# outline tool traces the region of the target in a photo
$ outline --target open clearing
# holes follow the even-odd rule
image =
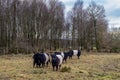
[[[71,71],[69,72],[52,71],[52,67],[50,63],[49,66],[50,67],[40,68],[33,68],[32,65],[32,55],[34,54],[22,55],[24,54],[12,55],[6,55],[0,56],[0,80],[120,80],[120,54],[115,54],[97,53],[87,53],[89,54],[83,53],[83,56],[82,54],[80,58],[79,61],[75,55],[72,60],[70,60],[68,59],[67,63],[65,63],[61,66],[64,67],[66,66],[71,68]]]

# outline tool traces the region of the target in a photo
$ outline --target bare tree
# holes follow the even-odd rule
[[[77,0],[72,9],[65,16],[65,11],[64,13],[65,8],[64,4],[61,1],[57,0],[0,0],[0,48],[2,48],[2,52],[19,53],[27,52],[32,51],[32,48],[42,49],[40,48],[48,49],[53,49],[55,50],[61,48],[66,48],[70,47],[75,48],[81,47],[85,49],[89,49],[95,47],[97,48],[97,50],[106,46],[106,43],[108,43],[112,40],[111,35],[107,34],[107,28],[108,24],[106,19],[105,18],[105,11],[103,6],[99,5],[94,2],[91,2],[87,8],[84,8],[84,5],[82,0]],[[106,37],[103,37],[103,35],[107,36],[108,41],[105,42]]]
[[[105,10],[104,10],[104,7],[100,5],[97,5],[95,2],[91,2],[88,7],[87,10],[88,10],[88,13],[90,17],[90,21],[91,21],[91,28],[93,28],[92,32],[93,32],[93,35],[92,35],[92,40],[94,40],[95,41],[95,43],[93,42],[93,44],[95,44],[96,49],[99,50],[99,44],[101,44],[98,42],[98,31],[100,30],[98,29],[99,26],[97,26],[98,20],[102,18],[102,19],[105,19]],[[94,46],[94,45],[93,46]]]
[[[83,41],[84,37],[83,38],[84,34],[84,27],[83,23],[84,25],[83,20],[83,16],[84,18],[83,13],[84,13],[83,6],[83,1],[79,0],[77,0],[75,4],[74,3],[73,11],[75,20],[74,21],[76,27],[77,35],[77,39],[78,37],[77,41],[78,45],[76,43],[77,47],[81,47],[79,46],[83,47],[83,43],[84,39]]]
[[[63,30],[64,24],[64,7],[63,3],[56,0],[50,0],[49,3],[49,12],[50,16],[49,14],[50,23],[49,21],[50,31],[50,36],[51,41],[50,44],[51,42],[50,47],[51,49],[53,45],[54,47],[54,49],[59,48],[60,42],[59,41],[61,38]]]

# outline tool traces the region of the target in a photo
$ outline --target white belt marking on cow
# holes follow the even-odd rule
[[[62,55],[55,55],[59,58],[60,62],[58,65],[61,65],[63,60],[63,59]]]
[[[77,55],[78,54],[78,50],[73,50],[73,55]]]
[[[64,59],[64,54],[65,53],[61,52],[61,55]]]
[[[44,54],[46,58],[45,64],[46,62],[47,64],[47,62],[49,59],[48,55],[45,53]]]

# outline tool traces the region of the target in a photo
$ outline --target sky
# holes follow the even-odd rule
[[[86,8],[91,1],[95,1],[96,3],[104,6],[106,13],[106,19],[107,19],[109,24],[109,28],[114,27],[120,27],[120,0],[82,0],[84,1],[84,5]],[[76,1],[77,0],[58,0],[61,1],[65,4],[65,8],[66,6],[65,12],[67,12],[72,9],[73,6]]]

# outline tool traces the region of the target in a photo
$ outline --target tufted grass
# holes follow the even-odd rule
[[[61,67],[63,68],[59,71],[64,72],[71,72],[71,67],[64,66],[65,67]]]
[[[120,78],[120,54],[115,54],[97,53],[93,53],[89,54],[83,53],[83,56],[82,54],[79,60],[74,56],[72,60],[70,60],[68,59],[67,63],[63,63],[61,70],[65,68],[65,71],[61,72],[63,71],[60,70],[56,72],[57,71],[52,71],[52,67],[50,63],[49,66],[44,68],[33,68],[32,65],[32,55],[34,54],[25,55],[21,54],[15,55],[6,55],[0,56],[0,80],[119,80]],[[71,69],[67,71],[66,71],[69,67]]]

